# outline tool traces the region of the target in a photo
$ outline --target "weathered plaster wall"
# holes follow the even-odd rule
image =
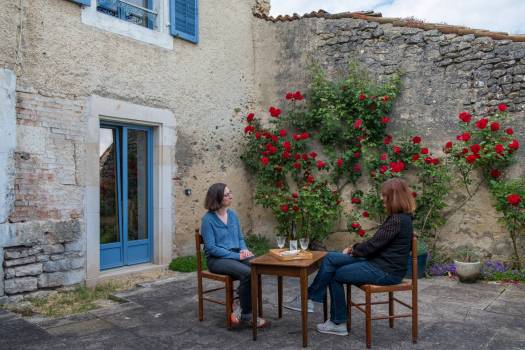
[[[308,75],[307,64],[310,60],[318,62],[333,78],[342,77],[346,70],[349,58],[355,59],[370,71],[371,76],[381,80],[398,71],[404,72],[402,92],[396,102],[389,131],[395,135],[411,130],[420,134],[435,152],[439,152],[445,141],[454,140],[458,129],[457,116],[460,111],[467,110],[482,113],[504,101],[510,106],[511,121],[522,134],[515,134],[521,143],[525,143],[525,43],[500,40],[470,35],[444,34],[438,31],[395,26],[351,18],[328,19],[322,18],[304,18],[299,20],[270,22],[260,18],[256,23],[254,32],[256,77],[261,105],[276,104],[286,91],[306,88]],[[469,205],[454,213],[440,232],[448,246],[457,246],[467,243],[473,243],[485,252],[505,257],[510,251],[510,241],[505,230],[497,221],[499,215],[492,206],[492,201],[486,189],[482,188]],[[511,172],[512,177],[525,176],[524,157],[525,151],[522,147],[518,155],[518,160]],[[261,221],[256,221],[254,230],[267,232],[272,227]],[[346,244],[349,239],[348,234],[333,236],[339,244]],[[461,201],[457,196],[450,196],[451,203]]]
[[[83,164],[87,150],[85,140],[87,100],[89,96],[96,95],[153,107],[169,109],[174,113],[178,129],[173,176],[173,249],[175,254],[190,254],[194,252],[193,232],[204,211],[203,198],[209,185],[219,181],[228,183],[236,197],[235,207],[247,231],[250,227],[251,194],[239,156],[239,136],[243,127],[239,119],[253,104],[254,96],[252,22],[252,0],[238,0],[223,2],[201,0],[199,8],[200,40],[198,45],[174,38],[174,50],[168,50],[95,28],[81,23],[81,7],[65,0],[21,0],[22,10],[18,8],[19,2],[0,0],[0,67],[15,67],[17,46],[20,59],[16,66],[17,78],[17,135],[15,206],[10,213],[9,237],[5,245],[20,249],[12,254],[38,257],[48,245],[61,245],[54,254],[68,254],[68,244],[77,245],[72,255],[85,249],[85,223],[83,218],[85,175]],[[23,280],[18,291],[34,291],[35,282]],[[76,266],[56,266],[57,271],[73,273],[82,267]],[[62,280],[68,283],[83,278],[79,275],[64,275]],[[23,251],[22,245],[35,246],[38,251]],[[22,23],[19,44],[17,38],[17,23]],[[189,197],[182,193],[187,187],[193,190]],[[41,271],[35,267],[31,276],[38,276]]]
[[[2,262],[3,250],[4,244],[2,244],[3,238],[8,235],[9,229],[8,216],[12,209],[14,202],[14,184],[15,174],[14,153],[16,145],[16,115],[15,111],[16,97],[16,78],[15,73],[7,69],[0,69],[0,167],[0,299],[2,299],[4,294],[4,272]]]

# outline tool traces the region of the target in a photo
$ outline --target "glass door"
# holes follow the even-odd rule
[[[152,132],[151,128],[127,125],[121,125],[109,123],[102,123],[100,130],[99,156],[100,160],[100,266],[104,269],[147,262],[151,261],[152,251],[152,167],[153,161]]]

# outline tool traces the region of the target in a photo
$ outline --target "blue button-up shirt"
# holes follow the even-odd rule
[[[203,216],[201,223],[201,233],[203,240],[205,252],[207,256],[219,258],[228,258],[238,260],[240,260],[240,254],[231,250],[242,250],[247,249],[238,217],[234,210],[230,209],[227,209],[227,225],[221,220],[215,212],[209,211]]]

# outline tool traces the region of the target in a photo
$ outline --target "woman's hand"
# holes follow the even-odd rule
[[[254,254],[250,251],[246,249],[247,250],[241,250],[240,253],[240,260],[243,260],[250,257],[254,256]]]
[[[346,248],[341,252],[344,254],[351,254],[352,252],[352,248],[351,246]]]

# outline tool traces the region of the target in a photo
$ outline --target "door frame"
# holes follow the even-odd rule
[[[156,266],[162,268],[166,266],[171,262],[173,241],[176,230],[176,226],[173,220],[174,211],[173,184],[172,178],[175,170],[174,162],[176,134],[176,123],[174,115],[170,110],[139,105],[123,101],[93,95],[87,99],[87,123],[86,162],[83,167],[85,182],[85,210],[84,214],[85,222],[86,260],[86,285],[93,286],[111,272],[111,276],[123,275],[132,271],[137,272],[150,270]],[[152,256],[151,263],[141,264],[103,271],[100,270],[100,199],[99,150],[100,126],[101,121],[136,125],[152,128],[153,136],[153,159],[152,176],[153,180],[152,203],[153,234],[152,239]]]

